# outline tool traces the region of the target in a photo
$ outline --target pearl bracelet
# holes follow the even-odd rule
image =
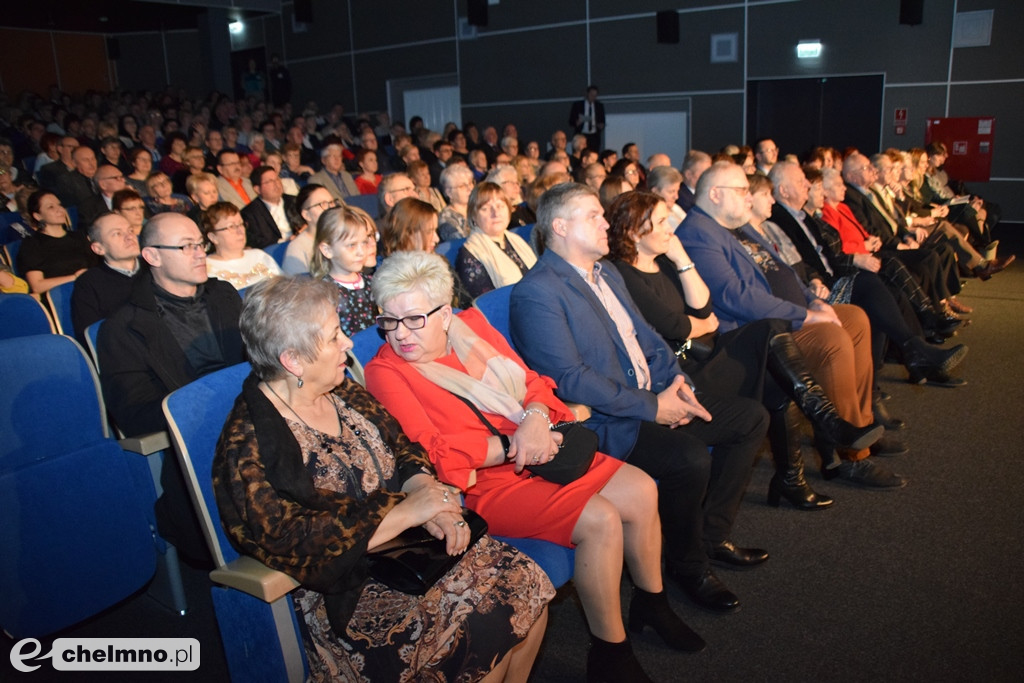
[[[530,408],[523,411],[523,416],[520,423],[525,420],[527,415],[531,413],[539,415],[545,419],[548,425],[549,430],[553,430],[554,426],[551,422],[549,416],[539,409],[534,408]]]

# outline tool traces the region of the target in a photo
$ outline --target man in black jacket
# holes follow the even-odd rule
[[[258,196],[240,211],[246,225],[247,246],[254,248],[261,248],[292,238],[292,225],[298,222],[298,215],[295,205],[295,196],[284,194],[283,186],[277,171],[268,166],[261,166],[254,170],[250,177],[255,192]]]
[[[107,406],[118,428],[129,437],[167,429],[161,405],[166,394],[208,373],[242,362],[243,349],[239,326],[241,300],[234,287],[224,281],[206,277],[205,243],[197,225],[185,216],[169,212],[156,215],[145,226],[140,238],[142,256],[149,267],[135,280],[129,300],[101,326],[97,342],[102,387]],[[176,457],[166,457],[160,477],[165,492],[155,504],[159,532],[188,558],[208,563],[207,550]]]

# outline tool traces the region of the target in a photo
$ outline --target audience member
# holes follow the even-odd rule
[[[528,243],[508,230],[511,203],[500,185],[486,181],[476,187],[471,193],[468,204],[468,222],[470,226],[470,234],[458,252],[456,260],[456,271],[470,296],[475,298],[491,290],[516,283],[536,262],[536,256]],[[510,167],[503,167],[514,174]]]
[[[695,396],[691,380],[679,370],[674,353],[640,315],[617,272],[598,263],[608,252],[607,225],[596,193],[587,186],[569,183],[550,188],[540,200],[537,228],[545,233],[546,252],[512,291],[510,307],[511,335],[529,367],[554,379],[559,399],[587,404],[593,412],[585,424],[599,434],[601,451],[639,467],[658,481],[658,502],[665,540],[666,572],[697,604],[715,611],[735,611],[740,601],[710,570],[710,560],[749,568],[768,559],[766,551],[736,547],[729,538],[754,456],[767,430],[767,414],[757,402],[737,397]]]
[[[89,268],[96,264],[98,259],[89,246],[85,231],[68,231],[69,219],[66,211],[55,194],[45,190],[37,190],[28,197],[26,211],[31,220],[34,233],[23,240],[17,255],[17,272],[21,273],[30,286],[32,293],[40,294],[65,283],[74,281]]]
[[[292,225],[298,219],[294,196],[284,194],[281,181],[276,171],[268,166],[262,166],[253,171],[251,179],[256,197],[240,211],[245,224],[247,246],[260,249],[278,242],[288,241],[292,236]]]
[[[281,270],[276,261],[267,253],[260,248],[247,248],[246,237],[247,227],[239,210],[229,202],[217,202],[205,210],[202,214],[201,230],[210,247],[206,258],[207,276],[228,282],[238,290],[243,290],[263,280],[280,274]]]
[[[132,289],[132,284],[140,269],[139,259],[140,249],[137,235],[124,217],[116,213],[108,212],[97,217],[89,226],[88,233],[91,250],[103,259],[101,263],[88,269],[76,279],[71,298],[72,324],[75,337],[85,345],[85,331],[87,327],[108,317],[129,299]]]

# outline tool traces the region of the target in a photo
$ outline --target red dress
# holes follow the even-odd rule
[[[385,344],[365,369],[367,388],[399,422],[409,438],[420,443],[427,451],[440,479],[463,490],[467,507],[474,509],[488,521],[490,532],[496,535],[537,538],[572,547],[571,533],[587,501],[602,488],[623,463],[598,452],[588,473],[574,482],[561,486],[527,473],[515,474],[513,462],[476,470],[486,460],[487,440],[492,434],[465,403],[446,390],[429,381]],[[476,309],[468,309],[459,314],[460,319],[501,354],[514,360],[526,370],[527,393],[524,403],[539,402],[549,407],[551,421],[555,423],[574,420],[571,411],[553,395],[553,381],[528,369],[503,338]],[[502,434],[512,435],[519,425],[498,414],[483,413]],[[464,372],[464,367],[453,351],[437,361]],[[477,483],[467,490],[470,473],[477,471]]]

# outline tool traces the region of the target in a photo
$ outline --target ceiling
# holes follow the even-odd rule
[[[4,8],[0,14],[0,26],[4,27],[113,34],[140,31],[194,29],[198,24],[198,18],[208,7],[217,5],[228,8],[229,17],[241,19],[251,18],[267,14],[266,10],[240,9],[239,5],[255,3],[233,0],[205,0],[202,6],[174,3],[169,5],[153,1],[117,0],[13,0],[4,3]],[[266,0],[254,4],[267,6]],[[280,9],[279,0],[275,4]]]

